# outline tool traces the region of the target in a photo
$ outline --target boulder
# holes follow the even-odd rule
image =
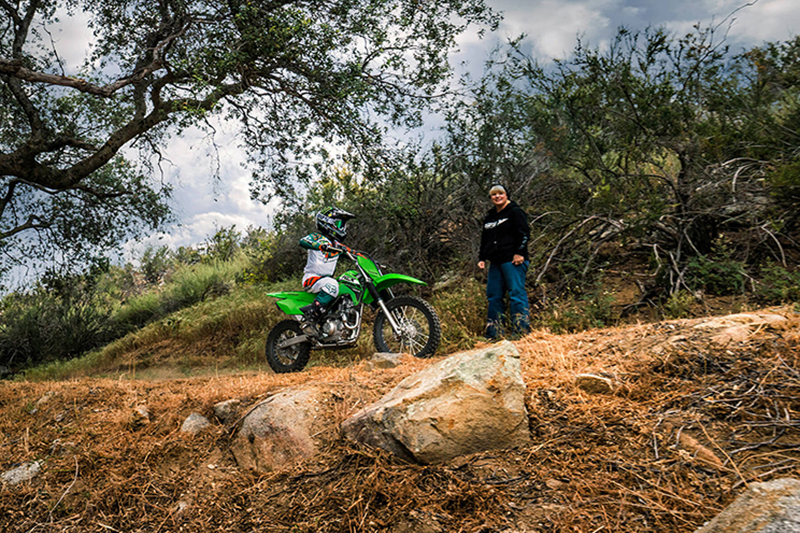
[[[274,395],[255,407],[243,418],[241,427],[231,445],[231,449],[239,467],[258,473],[265,473],[289,466],[303,459],[313,456],[319,448],[313,436],[323,432],[326,426],[321,415],[321,405],[326,401],[323,390],[313,387],[284,390]]]
[[[800,531],[800,481],[792,478],[783,478],[764,483],[754,483],[731,504],[712,520],[699,529],[694,533],[792,533]]]
[[[486,450],[510,448],[527,444],[530,439],[527,413],[524,401],[525,386],[522,377],[518,350],[511,342],[505,341],[484,348],[455,354],[404,380],[379,401],[363,409],[345,421],[342,426],[343,433],[350,439],[382,448],[408,461],[428,464],[446,461],[455,457]]]
[[[742,313],[704,320],[696,325],[694,329],[703,329],[715,332],[711,337],[712,341],[718,344],[726,345],[732,342],[741,342],[746,340],[756,332],[766,327],[774,327],[788,321],[785,316],[772,313]]]

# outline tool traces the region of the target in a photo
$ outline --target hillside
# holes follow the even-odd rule
[[[336,367],[316,366],[293,376],[253,373],[188,379],[144,380],[87,378],[64,382],[0,383],[0,472],[29,461],[41,461],[42,473],[27,484],[0,487],[0,530],[12,532],[53,531],[187,531],[384,531],[394,533],[470,532],[651,531],[692,532],[733,500],[749,482],[800,475],[800,314],[788,307],[742,315],[669,321],[556,336],[541,330],[515,342],[521,356],[533,444],[525,448],[467,456],[440,466],[407,465],[385,453],[348,443],[334,426],[324,436],[327,445],[321,456],[287,470],[256,478],[239,470],[227,448],[233,429],[219,424],[192,438],[179,430],[189,413],[198,412],[213,420],[212,405],[223,400],[240,399],[245,410],[282,388],[313,382],[330,387],[337,395],[328,407],[339,422],[391,389],[398,381],[431,363],[419,359],[392,369],[371,370],[365,362]],[[589,372],[609,377],[616,385],[611,393],[589,393],[576,386],[576,375]],[[149,411],[149,422],[136,417],[141,405]]]

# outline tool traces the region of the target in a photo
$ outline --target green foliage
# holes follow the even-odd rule
[[[219,247],[208,247],[209,254],[198,253],[202,260],[194,264],[176,264],[169,249],[148,247],[143,254],[139,272],[129,267],[113,267],[105,260],[96,260],[83,275],[61,274],[51,269],[41,280],[41,286],[29,293],[12,293],[3,298],[0,308],[0,364],[17,369],[46,362],[67,360],[99,347],[184,308],[225,295],[233,289],[236,280],[251,262],[239,252],[229,260],[215,259],[221,253]],[[216,235],[233,235],[232,229],[219,231]],[[165,282],[165,273],[172,272]]]
[[[773,193],[778,200],[793,206],[800,204],[800,158],[787,163],[778,165],[769,175]]]
[[[204,260],[209,261],[228,261],[233,260],[241,249],[241,241],[242,237],[240,232],[236,231],[236,226],[234,225],[229,228],[219,228],[212,237],[207,240],[204,247],[205,251]]]
[[[134,330],[143,326],[162,314],[162,300],[161,293],[156,291],[152,290],[128,299],[117,311],[114,315],[114,319],[123,329]]]
[[[193,362],[198,365],[217,370],[233,370],[266,366],[263,357],[266,328],[280,319],[273,300],[265,295],[271,290],[286,290],[299,284],[299,280],[293,280],[290,284],[285,283],[268,286],[242,286],[223,296],[207,300],[168,315],[99,349],[72,360],[55,362],[30,369],[24,373],[26,379],[35,380],[72,378],[78,376],[123,372],[134,377],[146,376],[147,368],[155,362],[151,359],[161,346],[167,345],[166,354],[161,354],[164,364],[174,367]],[[133,360],[129,359],[132,351],[140,354]]]
[[[173,265],[172,254],[168,246],[155,247],[149,244],[143,253],[141,260],[141,270],[144,276],[145,281],[152,284],[158,284],[166,275]]]
[[[190,306],[206,299],[227,294],[233,286],[235,279],[248,263],[246,259],[239,257],[229,261],[212,261],[198,265],[183,266],[174,272],[169,288],[162,293],[164,309],[168,312]]]
[[[795,166],[800,114],[798,63],[800,40],[765,47],[740,56],[731,56],[713,28],[698,28],[680,38],[660,28],[636,32],[623,28],[608,46],[592,48],[579,41],[572,55],[551,65],[540,65],[528,54],[524,41],[514,42],[494,59],[481,81],[471,86],[471,97],[454,105],[447,122],[448,135],[439,155],[444,171],[455,173],[474,197],[488,181],[499,179],[509,183],[519,203],[529,210],[534,231],[531,249],[536,280],[559,286],[559,294],[576,285],[589,292],[590,273],[604,260],[601,250],[609,243],[635,253],[654,253],[654,269],[670,282],[662,287],[669,294],[688,288],[684,283],[691,275],[714,277],[711,267],[694,257],[705,256],[717,264],[726,259],[713,257],[721,235],[734,235],[730,258],[751,262],[765,252],[778,253],[777,246],[790,246],[798,227]],[[742,291],[741,273],[732,265],[719,267],[734,274],[733,287],[724,287],[725,280],[708,279],[710,290],[719,292]]]
[[[706,256],[697,256],[690,260],[685,271],[686,284],[693,290],[701,289],[709,294],[721,296],[739,294],[743,294],[745,287],[746,275],[743,263],[721,257],[716,260],[712,260]]]
[[[438,313],[442,326],[442,338],[440,350],[444,353],[471,348],[477,339],[483,337],[486,321],[487,304],[484,286],[473,279],[456,278],[455,282],[449,287],[434,293],[430,301]]]
[[[298,185],[309,181],[319,162],[334,159],[327,147],[333,144],[349,146],[358,159],[373,163],[383,160],[382,139],[386,124],[406,127],[420,124],[422,111],[431,108],[432,95],[447,92],[451,70],[447,55],[456,48],[456,37],[471,24],[496,26],[497,18],[482,0],[441,0],[422,9],[418,2],[405,0],[362,0],[259,2],[228,1],[188,2],[177,0],[119,2],[108,0],[51,0],[40,2],[0,2],[1,20],[16,21],[0,31],[0,246],[20,263],[35,259],[52,259],[54,249],[70,256],[101,253],[129,236],[160,226],[167,216],[166,201],[171,190],[151,179],[161,143],[192,126],[209,128],[207,117],[218,112],[240,125],[241,140],[253,165],[254,196],[294,201]],[[87,16],[93,33],[92,47],[84,64],[76,71],[64,73],[57,42],[49,39],[50,28],[59,21],[69,25],[76,13]],[[138,169],[119,155],[131,145],[141,152],[141,165]]]
[[[113,311],[95,299],[87,298],[76,299],[47,293],[41,289],[30,295],[12,294],[3,299],[0,309],[0,351],[3,366],[15,369],[44,362],[71,358],[109,342],[118,334],[111,317]]]
[[[756,296],[761,303],[769,305],[782,304],[792,302],[800,302],[800,271],[793,271],[789,270],[777,263],[772,263],[763,267],[761,271],[761,275],[756,286]]]
[[[675,293],[670,296],[663,306],[664,314],[666,317],[674,319],[684,318],[688,318],[692,316],[692,307],[696,301],[694,294],[689,291],[683,290]]]
[[[618,313],[614,308],[615,298],[599,283],[594,285],[592,289],[579,296],[569,296],[561,299],[545,311],[533,316],[532,324],[536,327],[546,328],[556,334],[574,332],[595,328],[607,327],[615,324],[619,318]]]

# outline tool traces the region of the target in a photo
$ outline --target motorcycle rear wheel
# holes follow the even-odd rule
[[[374,339],[376,348],[381,352],[400,353],[407,353],[419,358],[426,358],[432,356],[438,347],[441,337],[441,326],[439,318],[433,307],[426,301],[413,296],[400,296],[386,303],[388,309],[399,326],[401,331],[397,335],[393,330],[385,314],[381,312],[375,319],[374,328]]]
[[[279,322],[269,333],[266,344],[266,358],[269,365],[276,373],[300,372],[306,365],[310,359],[311,343],[306,341],[281,348],[281,344],[303,334],[301,327],[297,321],[289,319]]]

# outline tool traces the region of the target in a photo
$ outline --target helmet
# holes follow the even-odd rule
[[[356,217],[354,215],[335,207],[329,207],[317,213],[316,218],[316,226],[318,230],[326,236],[338,240],[343,240],[346,235],[346,227],[347,221]]]

